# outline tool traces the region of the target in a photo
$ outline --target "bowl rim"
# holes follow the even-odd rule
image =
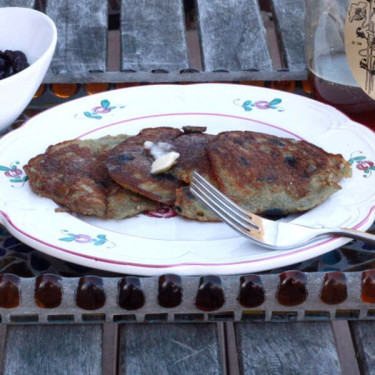
[[[36,15],[45,21],[50,27],[52,32],[52,36],[51,41],[49,45],[42,55],[25,69],[9,77],[0,80],[0,87],[7,83],[11,82],[13,80],[21,79],[23,75],[27,74],[28,71],[34,67],[40,65],[42,61],[48,58],[48,56],[52,55],[52,57],[57,44],[57,39],[58,35],[56,25],[52,19],[47,15],[41,11],[31,8],[23,7],[12,6],[8,7],[0,7],[0,14],[3,12],[17,12],[32,13]]]

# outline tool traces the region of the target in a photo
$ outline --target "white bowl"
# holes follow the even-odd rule
[[[57,31],[54,22],[47,16],[41,12],[29,8],[11,7],[0,8],[0,50],[19,50],[25,53],[30,66],[22,71],[0,81],[0,132],[13,123],[23,111],[31,100],[42,82],[51,62],[55,49],[57,41]]]

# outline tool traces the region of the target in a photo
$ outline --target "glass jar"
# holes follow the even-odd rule
[[[306,0],[305,36],[306,40],[305,52],[308,69],[308,78],[311,85],[313,97],[320,101],[331,105],[345,113],[354,120],[370,127],[375,131],[375,102],[358,84],[351,71],[345,49],[345,22],[351,0]]]

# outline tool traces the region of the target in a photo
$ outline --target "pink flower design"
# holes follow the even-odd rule
[[[255,102],[255,107],[262,110],[269,109],[270,107],[269,102],[262,100],[260,101]]]
[[[92,109],[92,113],[99,114],[103,114],[108,113],[112,110],[111,109],[107,107],[97,106],[93,108]]]
[[[144,215],[151,217],[160,218],[169,218],[177,216],[176,212],[174,211],[172,207],[168,206],[163,206],[155,210],[144,211]]]
[[[360,162],[356,165],[357,169],[362,170],[367,170],[373,168],[375,164],[374,163],[374,162],[367,160],[365,160]]]
[[[18,169],[13,169],[9,170],[4,173],[5,175],[6,176],[10,178],[19,176],[23,174],[22,170]]]

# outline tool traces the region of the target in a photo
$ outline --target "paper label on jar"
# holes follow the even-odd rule
[[[347,59],[353,75],[359,85],[371,98],[375,99],[375,10],[375,0],[351,0],[348,9],[345,25],[345,46]]]

